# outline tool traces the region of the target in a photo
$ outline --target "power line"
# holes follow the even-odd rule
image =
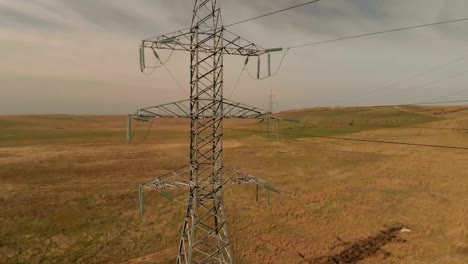
[[[393,104],[377,105],[357,106],[344,106],[341,108],[354,108],[352,109],[359,108],[369,108],[388,107],[405,106],[409,106],[428,105],[449,104],[458,103],[468,103],[468,99],[463,99],[459,100],[444,101],[430,102],[423,102],[408,104]],[[331,109],[326,108],[322,109],[322,108],[318,109],[310,110],[312,111],[328,111]]]
[[[391,83],[382,87],[377,88],[372,90],[368,92],[366,92],[366,96],[363,98],[359,98],[356,100],[351,101],[354,102],[359,102],[363,100],[364,99],[372,98],[374,96],[368,96],[384,89],[390,88],[401,85],[403,83],[408,82],[417,78],[428,74],[431,73],[448,66],[464,59],[468,56],[468,54],[467,54],[450,61],[446,63],[429,68],[429,69],[419,73],[407,78]]]
[[[462,18],[460,19],[450,20],[418,25],[407,27],[393,29],[375,32],[357,35],[328,40],[316,42],[308,43],[285,47],[286,51],[283,55],[279,66],[273,75],[277,73],[281,67],[283,61],[289,49],[293,49],[308,46],[323,44],[333,42],[364,37],[369,36],[401,31],[418,28],[438,25],[466,21],[468,21],[468,18]],[[315,0],[289,7],[265,14],[254,17],[236,22],[229,24],[224,26],[225,28],[254,20],[285,11],[304,6],[310,4],[315,3],[321,0]],[[404,80],[388,85],[391,87],[399,84],[416,78],[442,68],[468,57],[468,55],[463,56],[447,63],[428,70]]]
[[[394,32],[408,30],[418,28],[438,25],[466,21],[468,21],[468,18],[461,18],[461,19],[442,21],[431,23],[399,28],[381,31],[364,34],[357,35],[345,37],[329,40],[302,44],[293,46],[285,47],[286,51],[283,55],[279,66],[273,75],[275,75],[279,70],[286,55],[289,50],[302,47],[334,42],[351,39]],[[389,88],[414,79],[427,74],[435,71],[452,64],[457,62],[468,57],[468,54],[444,64],[435,67],[406,79],[391,84],[383,88]],[[304,5],[313,3],[319,1],[311,1],[306,3],[299,5],[294,6],[263,15],[244,20],[230,24],[224,27],[236,25],[266,16],[302,6]],[[252,76],[247,69],[250,77]],[[378,89],[370,92],[373,93]]]
[[[339,125],[360,126],[378,127],[397,128],[404,128],[425,129],[441,130],[462,131],[468,131],[468,128],[458,128],[438,127],[418,126],[413,126],[397,125],[377,124],[370,124],[372,123],[367,124],[350,122],[349,123],[331,122],[318,122],[316,123],[323,124],[334,124]],[[312,121],[308,120],[304,120],[300,122],[314,122]],[[313,128],[311,127],[310,127],[308,128]]]
[[[407,104],[393,104],[368,106],[359,106],[356,108],[368,108],[381,107],[400,106],[408,106],[427,105],[448,104],[451,103],[459,103],[468,102],[468,99],[462,99],[460,100],[445,101],[429,102],[423,102]]]
[[[422,147],[442,148],[447,149],[468,150],[468,147],[450,146],[443,145],[425,144],[415,143],[399,142],[382,140],[378,140],[359,138],[349,138],[345,137],[329,136],[325,136],[312,135],[306,137],[317,138],[321,138],[330,139],[341,140],[352,141],[365,142],[378,143],[387,144],[404,145]],[[263,131],[253,130],[242,129],[228,128],[231,130],[237,130],[254,132],[263,133]],[[278,134],[283,135],[297,136],[297,135],[289,133],[281,133],[281,132]]]
[[[178,87],[179,89],[180,87],[181,93],[182,91],[184,95],[186,92],[186,91],[177,79],[168,68],[164,63],[163,65],[162,65],[171,77],[176,83]]]
[[[139,144],[145,142],[151,130],[153,123],[154,120],[152,120],[147,130],[145,135],[142,140],[138,142],[134,142],[134,143]],[[135,134],[137,126],[138,126],[138,123],[136,123],[131,133],[131,141],[133,141],[133,138]]]
[[[416,126],[393,125],[375,124],[368,124],[352,123],[326,122],[317,122],[315,123],[324,124],[346,125],[353,126],[360,126],[375,127],[396,128],[422,129],[440,130],[459,131],[468,131],[468,128],[458,128],[438,127]],[[306,129],[313,129],[317,127],[309,126],[305,126],[308,125],[306,124],[312,122],[310,121],[305,120],[303,121],[298,122],[300,123],[304,123],[304,126],[300,128],[300,132],[298,136],[300,136],[303,130]],[[294,130],[289,130],[292,131],[297,131],[298,129]],[[285,129],[291,129],[287,127],[286,127]]]
[[[468,92],[468,89],[465,89],[454,93],[452,93],[448,95],[438,97],[428,100],[427,101],[427,102],[431,102],[432,101],[441,99],[449,97],[456,95],[462,94]]]
[[[254,20],[265,17],[271,15],[286,11],[300,7],[317,2],[321,1],[319,0],[314,0],[312,1],[311,1],[300,4],[282,9],[268,13],[254,17],[239,21],[226,25],[223,26],[224,28],[236,25]],[[154,36],[150,38],[145,39],[148,40],[157,37],[158,36]],[[185,28],[181,30],[180,31],[191,29],[189,28]]]
[[[461,18],[463,19],[450,20],[431,23],[418,25],[407,27],[393,29],[381,31],[370,33],[351,36],[345,37],[329,40],[322,41],[309,43],[301,44],[293,46],[289,46],[288,48],[293,49],[302,47],[315,45],[333,42],[364,37],[368,36],[381,34],[399,31],[401,31],[418,28],[431,26],[444,24],[453,23],[457,22],[468,21],[468,18]]]
[[[465,99],[461,100],[456,100],[448,101],[430,102],[422,102],[410,104],[396,105],[393,106],[406,106],[423,105],[429,105],[440,104],[455,103],[468,102],[468,99]]]
[[[465,70],[465,71],[438,79],[418,85],[409,87],[406,87],[406,89],[399,89],[395,91],[405,91],[412,90],[424,87],[438,83],[456,78],[457,78],[468,73],[468,70]],[[428,101],[439,100],[437,99],[445,98],[445,96],[437,98],[436,98],[422,102],[423,103],[427,102]],[[418,104],[422,104],[420,103],[415,103]],[[380,97],[379,95],[377,98]]]
[[[186,91],[185,90],[178,80],[175,77],[166,65],[166,64],[171,58],[173,54],[174,50],[171,50],[171,51],[168,57],[165,61],[162,61],[161,59],[154,49],[152,47],[152,50],[157,60],[154,66],[150,67],[144,67],[152,69],[151,72],[147,73],[146,74],[143,70],[142,73],[146,75],[150,75],[157,69],[161,67],[164,67],[165,69],[171,77],[177,84],[178,88],[180,88],[181,91],[184,95]],[[161,64],[159,66],[158,64],[158,60]]]
[[[460,22],[464,21],[468,21],[468,18],[462,18],[460,19],[450,20],[418,25],[407,27],[393,29],[358,35],[345,37],[329,40],[303,44],[292,46],[286,47],[286,51],[283,55],[280,63],[277,69],[273,74],[274,76],[278,72],[288,51],[291,49],[327,43],[363,37],[381,34],[413,29],[444,24]],[[433,72],[457,62],[466,58],[468,55],[464,55],[449,62],[435,67],[423,72],[384,87],[384,88],[388,88],[393,87],[405,82],[410,81],[419,77]],[[283,9],[262,15],[248,19],[236,22],[225,26],[226,27],[236,25],[253,20],[299,7],[309,4],[314,3],[320,0],[316,0]],[[250,73],[247,68],[247,73],[252,79],[256,79]],[[375,89],[369,93],[373,93],[381,89]],[[447,78],[450,79],[459,76],[458,75]],[[437,80],[436,82],[442,81],[447,79]],[[266,77],[261,79],[268,78]],[[429,84],[433,84],[432,82]]]
[[[233,99],[234,92],[235,92],[238,86],[238,84],[239,84],[243,74],[246,68],[244,67],[246,66],[244,66],[241,71],[233,88],[231,91],[229,98]]]
[[[296,5],[272,12],[261,15],[247,19],[232,23],[224,26],[224,27],[228,27],[251,21],[257,19],[265,17],[271,15],[279,13],[285,11],[293,9],[304,6],[310,4],[315,3],[321,1],[319,0],[313,0],[315,1],[311,1]]]
[[[369,33],[351,36],[334,39],[328,40],[309,43],[300,44],[291,46],[285,48],[292,49],[308,46],[316,45],[333,42],[364,37],[369,36],[382,34],[412,29],[432,26],[459,22],[468,21],[468,18],[462,18],[460,19],[450,20],[424,24],[406,27],[387,30]],[[305,3],[293,6],[272,12],[258,16],[236,22],[224,26],[224,28],[236,25],[275,14],[285,11],[289,10],[320,1],[321,0],[310,1]],[[156,37],[153,37],[145,39],[148,40]],[[186,28],[182,30],[190,29],[191,28]]]
[[[422,102],[407,104],[392,104],[382,105],[360,106],[356,108],[372,108],[381,107],[400,106],[408,106],[427,105],[434,105],[443,104],[462,103],[467,103],[468,101],[468,99],[464,99],[460,100],[445,101],[431,102]]]
[[[468,147],[450,146],[441,145],[425,144],[414,143],[398,142],[382,140],[376,140],[357,138],[336,137],[332,136],[311,136],[313,137],[342,140],[353,141],[363,142],[382,143],[387,144],[406,145],[410,146],[427,147],[438,148],[453,149],[464,150],[468,150]]]
[[[169,55],[168,58],[164,61],[163,61],[158,57],[160,56],[156,56],[157,60],[154,66],[148,67],[144,66],[144,68],[142,72],[145,75],[151,75],[157,69],[164,66],[171,58],[173,54],[174,51],[172,50]],[[148,69],[146,68],[153,69],[150,72],[146,73],[145,74],[144,69]],[[158,65],[158,60],[161,64],[162,65]],[[153,48],[153,52],[155,52],[155,51]],[[157,53],[153,53],[155,54]]]
[[[289,49],[293,49],[302,47],[315,45],[363,37],[406,30],[437,25],[460,22],[464,21],[468,21],[468,18],[462,18],[460,19],[450,20],[418,25],[381,31],[345,37],[330,40],[308,43],[286,47],[286,50],[277,69],[273,75],[274,75],[278,72]],[[229,24],[223,27],[228,27],[251,21],[257,19],[282,12],[317,2],[321,0],[314,0],[272,12],[254,17]],[[447,66],[468,57],[468,54],[447,63],[428,70],[398,82],[388,85],[391,87],[416,78]],[[458,100],[454,101],[432,102],[423,102],[419,103],[398,105],[398,106],[407,106],[421,104],[429,104],[452,103],[467,102],[468,100]],[[183,91],[183,87],[164,64],[162,64],[171,76]],[[453,78],[465,73],[465,72],[451,76],[448,78],[429,83],[430,84]],[[396,105],[382,105],[380,106],[368,106],[371,107],[396,106]],[[247,73],[251,76],[247,68]],[[237,82],[238,83],[240,78],[239,78]],[[449,96],[444,96],[443,98]],[[237,83],[235,87],[236,89]]]
[[[355,108],[372,108],[381,107],[400,106],[408,106],[427,105],[434,105],[443,104],[462,103],[467,103],[468,101],[468,99],[464,99],[460,100],[445,101],[431,102],[423,102],[408,104],[393,104],[368,106],[359,106]]]

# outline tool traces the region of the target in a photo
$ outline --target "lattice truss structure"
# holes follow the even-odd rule
[[[257,118],[269,120],[275,117],[271,113],[249,106],[224,99],[223,94],[223,55],[258,56],[278,49],[264,49],[224,29],[222,25],[219,3],[217,0],[195,0],[190,29],[178,31],[143,41],[140,47],[140,65],[144,70],[144,49],[164,49],[186,51],[190,53],[191,62],[190,69],[190,98],[177,102],[139,109],[129,117],[139,120],[146,120],[150,118],[165,118],[170,117],[187,118],[191,119],[190,132],[190,164],[184,167],[144,183],[140,186],[140,201],[143,202],[143,189],[154,189],[167,198],[174,199],[165,189],[170,188],[185,188],[190,189],[176,263],[233,263],[232,256],[223,203],[223,187],[227,184],[256,184],[258,198],[258,186],[264,187],[267,191],[280,192],[265,181],[248,174],[232,169],[225,168],[223,164],[223,118]]]
[[[190,107],[191,99],[174,102],[139,109],[131,116],[135,119],[140,119],[145,121],[149,118],[191,118],[191,111]],[[257,119],[267,120],[268,119],[275,119],[275,116],[271,113],[264,110],[228,100],[223,98],[223,112],[222,114],[223,118]],[[211,100],[205,100],[198,100],[203,109],[210,106]],[[211,118],[212,114],[202,110],[199,116],[201,118]]]

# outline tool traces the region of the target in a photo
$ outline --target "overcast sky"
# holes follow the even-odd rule
[[[167,65],[186,90],[182,90],[162,67],[149,76],[139,72],[138,47],[141,40],[190,26],[192,1],[188,0],[0,0],[0,114],[127,114],[139,108],[188,98],[189,54],[182,52],[174,53]],[[253,80],[243,73],[238,87],[232,96],[234,100],[265,108],[268,94],[272,88],[276,100],[276,110],[321,106],[390,104],[419,102],[467,89],[468,75],[468,58],[431,73],[396,86],[389,85],[468,54],[468,22],[455,23],[301,48],[289,51],[277,76],[261,81]],[[407,26],[468,17],[468,0],[321,0],[320,2],[232,27],[230,30],[263,47],[282,47]],[[223,23],[227,24],[300,3],[306,0],[221,0]],[[225,96],[229,98],[243,65],[243,58],[225,56]],[[468,93],[442,99],[451,100],[468,98]],[[282,53],[273,55],[273,69],[277,66]],[[442,82],[435,82],[462,72],[466,73]],[[248,67],[255,74],[254,63]],[[162,58],[169,55],[161,51]]]

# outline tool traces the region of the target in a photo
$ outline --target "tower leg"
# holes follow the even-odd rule
[[[188,231],[188,227],[191,220],[191,198],[189,198],[187,210],[184,221],[184,224],[182,230],[179,248],[179,250],[176,263],[179,264],[190,263],[191,261],[189,255],[188,255],[190,247],[189,245],[191,240],[190,235],[187,231]]]
[[[231,249],[231,245],[229,239],[228,225],[224,224],[222,230],[225,240],[227,244],[224,250],[225,251],[224,253],[226,256],[225,263],[233,264],[233,261]],[[220,208],[220,212],[221,214],[223,219],[227,219],[226,218],[224,211],[223,201],[221,199]]]
[[[198,218],[192,216],[195,208],[191,202],[189,202],[180,241],[179,251],[176,264],[189,264],[193,263],[206,264],[210,263],[233,264],[231,249],[222,200],[216,197],[212,201],[212,207],[207,210],[202,212]]]

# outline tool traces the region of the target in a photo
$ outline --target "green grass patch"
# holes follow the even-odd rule
[[[287,112],[280,115],[281,117],[291,121],[282,120],[279,129],[282,138],[316,137],[341,135],[371,130],[403,127],[407,127],[433,121],[440,120],[439,118],[435,117],[407,111],[394,107],[377,107],[375,108],[357,108],[335,109],[321,109],[293,112]]]
[[[398,127],[405,127],[438,120],[438,118],[409,111],[405,111],[396,107],[379,107],[375,108],[351,108],[329,109],[316,109],[281,113],[280,116],[286,120],[281,120],[279,130],[280,138],[285,139],[342,135],[370,130]],[[124,121],[121,130],[106,129],[106,118],[91,116],[72,116],[52,115],[50,116],[27,116],[18,120],[5,118],[0,120],[0,144],[30,144],[36,142],[92,143],[117,142],[126,140],[126,133]],[[266,138],[266,121],[242,125],[238,127],[225,127],[225,140],[239,140],[255,135]],[[157,130],[152,129],[146,138],[146,128],[139,128],[134,134],[133,142],[139,142],[144,140],[167,139],[180,139],[188,137],[187,131]],[[276,124],[274,120],[271,124],[272,135],[269,139],[275,139]],[[90,125],[100,124],[99,128],[85,129]]]

